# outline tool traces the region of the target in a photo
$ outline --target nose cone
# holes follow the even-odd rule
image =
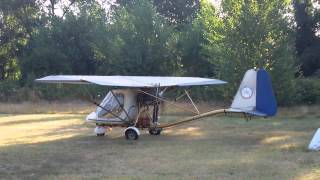
[[[87,114],[86,121],[88,122],[97,121],[98,119],[98,117],[96,113],[97,112],[94,112],[90,113],[88,116]]]

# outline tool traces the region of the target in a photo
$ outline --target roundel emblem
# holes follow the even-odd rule
[[[243,87],[240,92],[241,96],[246,99],[252,98],[251,97],[253,94],[253,90],[251,88],[247,87]]]

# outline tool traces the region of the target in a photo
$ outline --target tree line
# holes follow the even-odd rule
[[[194,94],[200,99],[218,99],[231,100],[246,70],[254,67],[267,69],[271,74],[276,95],[279,103],[283,105],[297,103],[314,103],[319,102],[320,92],[319,78],[320,70],[319,11],[312,0],[222,0],[220,4],[214,4],[207,0],[119,0],[111,1],[85,0],[27,0],[23,1],[13,0],[1,0],[0,8],[0,100],[8,100],[20,93],[22,97],[37,96],[47,98],[59,92],[63,94],[68,93],[57,87],[39,86],[34,84],[33,79],[52,74],[107,75],[137,75],[190,76],[213,77],[228,81],[230,85],[220,88],[206,88],[204,92]]]

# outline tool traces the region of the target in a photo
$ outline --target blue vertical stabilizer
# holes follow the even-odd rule
[[[256,111],[261,112],[267,115],[268,116],[273,116],[276,114],[277,110],[277,106],[275,97],[272,89],[272,85],[271,80],[266,70],[262,69],[259,69],[257,73],[257,87],[256,106]]]

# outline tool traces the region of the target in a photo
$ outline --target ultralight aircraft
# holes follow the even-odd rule
[[[45,83],[87,84],[91,84],[114,87],[115,89],[109,91],[101,103],[95,103],[97,107],[95,111],[89,114],[86,118],[86,122],[97,124],[94,131],[97,136],[104,136],[109,127],[125,127],[124,136],[129,140],[138,140],[140,133],[139,129],[147,128],[150,135],[159,135],[163,129],[195,120],[224,113],[241,113],[248,117],[255,116],[264,117],[275,116],[277,109],[276,100],[273,92],[270,78],[266,70],[262,69],[251,69],[246,72],[238,90],[229,109],[222,109],[201,113],[191,97],[188,91],[190,87],[197,86],[222,85],[228,83],[222,80],[196,77],[177,77],[143,76],[91,76],[69,75],[53,75],[44,77],[36,80],[36,82]],[[175,102],[167,100],[164,95],[169,92],[178,89],[184,92],[183,95],[176,98],[177,99],[183,96],[187,96],[194,109],[186,109],[194,113],[194,115],[175,122],[163,124],[159,124],[159,113],[160,105],[166,102],[179,107]]]

